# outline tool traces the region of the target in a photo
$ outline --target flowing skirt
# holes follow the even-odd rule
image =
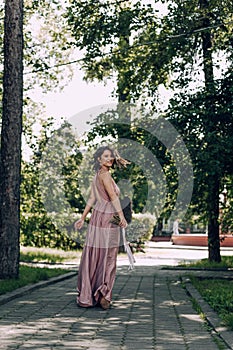
[[[103,297],[110,302],[112,298],[112,291],[115,279],[116,271],[116,262],[118,250],[118,247],[112,248],[97,248],[93,247],[85,246],[83,252],[79,270],[78,279],[78,291],[77,302],[79,306],[88,307],[97,305],[102,295]]]
[[[117,256],[119,248],[120,236],[120,228],[110,223],[111,213],[99,215],[98,211],[94,210],[88,229],[86,240],[81,259],[79,268],[77,289],[78,293],[77,300],[78,305],[85,307],[90,307],[98,304],[102,296],[110,302],[112,298],[112,291],[115,279],[116,272]]]

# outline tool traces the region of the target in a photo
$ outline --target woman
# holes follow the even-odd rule
[[[92,207],[94,207],[88,227],[86,240],[79,268],[78,281],[77,287],[78,291],[77,304],[82,307],[91,307],[99,304],[104,309],[109,309],[112,296],[112,290],[115,280],[117,255],[119,246],[120,236],[120,228],[126,228],[127,223],[123,214],[119,198],[120,192],[110,173],[110,169],[116,166],[121,167],[125,167],[129,162],[122,158],[108,146],[103,146],[98,149],[94,156],[94,168],[96,172],[92,183],[90,196],[81,218],[75,222],[75,229],[81,229],[85,219]],[[118,226],[110,222],[114,214],[118,215],[120,219]]]

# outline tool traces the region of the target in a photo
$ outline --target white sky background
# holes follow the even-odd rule
[[[115,84],[109,80],[107,84],[95,82],[91,83],[86,83],[83,79],[83,74],[80,70],[76,70],[74,74],[73,78],[63,90],[62,92],[48,92],[47,94],[43,94],[39,89],[35,89],[30,95],[33,99],[33,100],[44,104],[45,110],[46,115],[55,117],[56,118],[64,117],[69,119],[72,116],[82,111],[94,106],[102,104],[106,104],[111,103],[117,100],[110,96],[115,86]]]

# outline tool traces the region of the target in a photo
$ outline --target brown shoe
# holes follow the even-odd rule
[[[103,297],[101,297],[100,302],[101,307],[105,310],[109,309],[110,305],[110,302]]]

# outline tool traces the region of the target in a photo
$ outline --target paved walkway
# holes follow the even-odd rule
[[[97,308],[84,309],[76,306],[76,276],[50,284],[42,288],[37,288],[12,300],[0,305],[0,350],[11,350],[15,349],[24,350],[108,350],[115,349],[122,350],[135,349],[145,350],[149,349],[162,350],[215,350],[233,349],[233,334],[220,326],[220,322],[218,318],[201,298],[189,282],[186,271],[178,270],[164,269],[160,266],[136,266],[135,271],[130,271],[120,262],[114,287],[112,307],[107,311]],[[193,307],[191,296],[197,301],[204,311],[213,327],[207,324],[198,314]],[[216,272],[201,272],[195,271],[196,274],[217,276]],[[230,273],[232,278],[232,272],[225,272],[226,278]],[[223,278],[224,273],[220,272]]]

